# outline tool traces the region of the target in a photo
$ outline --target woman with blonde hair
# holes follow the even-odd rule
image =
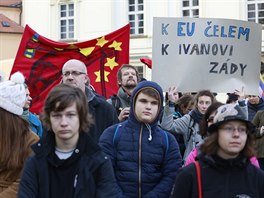
[[[10,81],[5,81],[0,83],[0,150],[0,198],[15,198],[17,194],[19,182],[20,177],[23,166],[26,159],[30,154],[31,150],[30,146],[34,143],[38,141],[39,137],[29,130],[29,123],[21,117],[26,99],[26,94],[24,84],[24,76],[18,72],[12,75]]]

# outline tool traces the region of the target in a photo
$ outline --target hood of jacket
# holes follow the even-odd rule
[[[133,91],[133,92],[131,96],[130,109],[129,119],[130,119],[136,122],[140,123],[137,119],[135,113],[135,102],[138,95],[143,89],[150,88],[156,91],[159,95],[159,105],[158,114],[155,119],[154,119],[152,123],[148,123],[151,127],[158,124],[158,120],[159,121],[162,114],[163,108],[163,91],[161,87],[156,83],[152,81],[143,81],[139,83],[138,84]]]
[[[210,166],[211,166],[217,169],[228,170],[233,169],[244,168],[249,162],[249,160],[241,154],[235,158],[231,159],[224,159],[220,157],[217,155],[206,155],[202,153],[200,153],[197,157],[198,160],[202,160],[202,161]]]

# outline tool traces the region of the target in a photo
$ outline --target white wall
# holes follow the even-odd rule
[[[50,31],[51,29],[51,18],[50,13],[51,7],[50,0],[23,0],[23,5],[22,10],[23,8],[22,17],[23,15],[22,25],[24,26],[27,24],[33,29],[40,34],[49,38],[54,38]],[[55,20],[57,19],[52,19]]]

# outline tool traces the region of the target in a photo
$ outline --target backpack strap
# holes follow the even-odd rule
[[[163,131],[163,133],[165,137],[164,139],[165,139],[166,148],[165,153],[166,156],[169,150],[169,146],[168,133],[165,131]]]
[[[190,119],[190,121],[188,127],[188,136],[187,141],[188,143],[190,139],[194,132],[194,127],[196,123],[195,121],[189,113]]]
[[[123,126],[121,125],[123,124],[118,124],[115,131],[112,142],[114,146],[115,147],[116,147],[118,142],[119,142],[121,134],[121,130],[118,129]]]
[[[196,170],[197,177],[198,191],[198,198],[202,198],[202,189],[201,174],[200,165],[198,161],[194,161]]]

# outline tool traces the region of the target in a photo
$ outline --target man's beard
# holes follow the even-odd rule
[[[125,85],[122,86],[127,89],[132,89],[136,87],[137,83],[133,80],[131,80],[131,83],[130,81],[129,83],[130,79]],[[132,82],[133,81],[133,84]]]

